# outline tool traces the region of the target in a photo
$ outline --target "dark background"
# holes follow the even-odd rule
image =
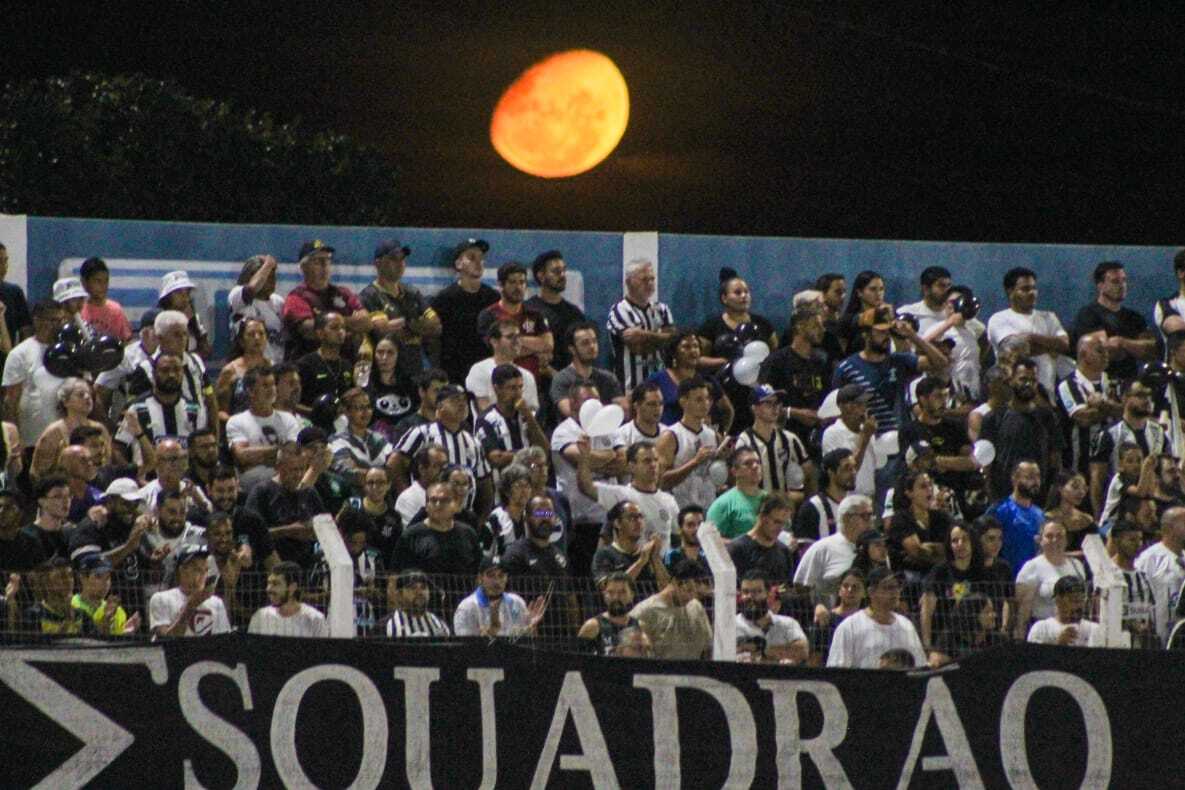
[[[385,151],[401,185],[401,225],[612,230],[654,229],[668,232],[1003,241],[1179,244],[1178,196],[1185,167],[1179,127],[1185,114],[1183,15],[1075,3],[954,10],[945,3],[667,3],[559,3],[526,1],[509,4],[368,3],[116,4],[100,10],[61,3],[5,3],[0,9],[0,79],[17,80],[84,70],[174,78],[195,95],[226,99],[319,129],[333,129]],[[572,178],[548,181],[517,172],[498,157],[487,140],[490,115],[501,92],[531,63],[570,47],[602,50],[621,68],[631,91],[630,124],[618,149],[594,171]]]

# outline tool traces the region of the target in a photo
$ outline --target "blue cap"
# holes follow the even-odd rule
[[[398,240],[388,239],[383,241],[376,247],[374,255],[375,260],[386,257],[396,257],[402,259],[408,257],[411,253],[411,248],[403,245]]]
[[[760,384],[752,388],[750,399],[751,404],[755,405],[774,397],[780,400],[785,397],[786,393],[784,390],[778,390],[768,384]]]

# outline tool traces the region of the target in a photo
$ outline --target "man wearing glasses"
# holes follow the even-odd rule
[[[856,541],[872,527],[874,513],[871,498],[860,494],[850,494],[843,499],[837,511],[839,530],[834,534],[813,543],[800,560],[794,576],[795,585],[809,588],[815,602],[815,620],[826,622],[827,612],[843,575],[851,566],[856,554]]]

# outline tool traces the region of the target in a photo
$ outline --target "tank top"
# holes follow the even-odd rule
[[[706,511],[716,497],[716,488],[709,474],[709,462],[698,465],[682,482],[672,488],[671,492],[681,508],[693,504],[703,507]],[[705,424],[697,434],[692,431],[680,420],[670,426],[668,430],[676,436],[676,450],[673,462],[673,469],[681,466],[689,461],[701,447],[717,448],[716,432]]]
[[[619,626],[610,621],[606,614],[602,613],[595,618],[599,626],[598,636],[596,642],[596,650],[599,655],[611,655],[618,644],[620,632],[627,628],[638,626],[638,620],[631,616],[625,625]]]

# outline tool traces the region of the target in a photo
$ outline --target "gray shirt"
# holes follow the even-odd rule
[[[610,403],[613,399],[622,395],[622,386],[615,376],[608,370],[601,368],[593,367],[588,377],[582,376],[570,365],[561,370],[553,377],[550,389],[550,395],[553,403],[557,403],[561,400],[571,398],[571,390],[577,383],[586,379],[592,382],[598,392],[598,396],[602,403]]]

